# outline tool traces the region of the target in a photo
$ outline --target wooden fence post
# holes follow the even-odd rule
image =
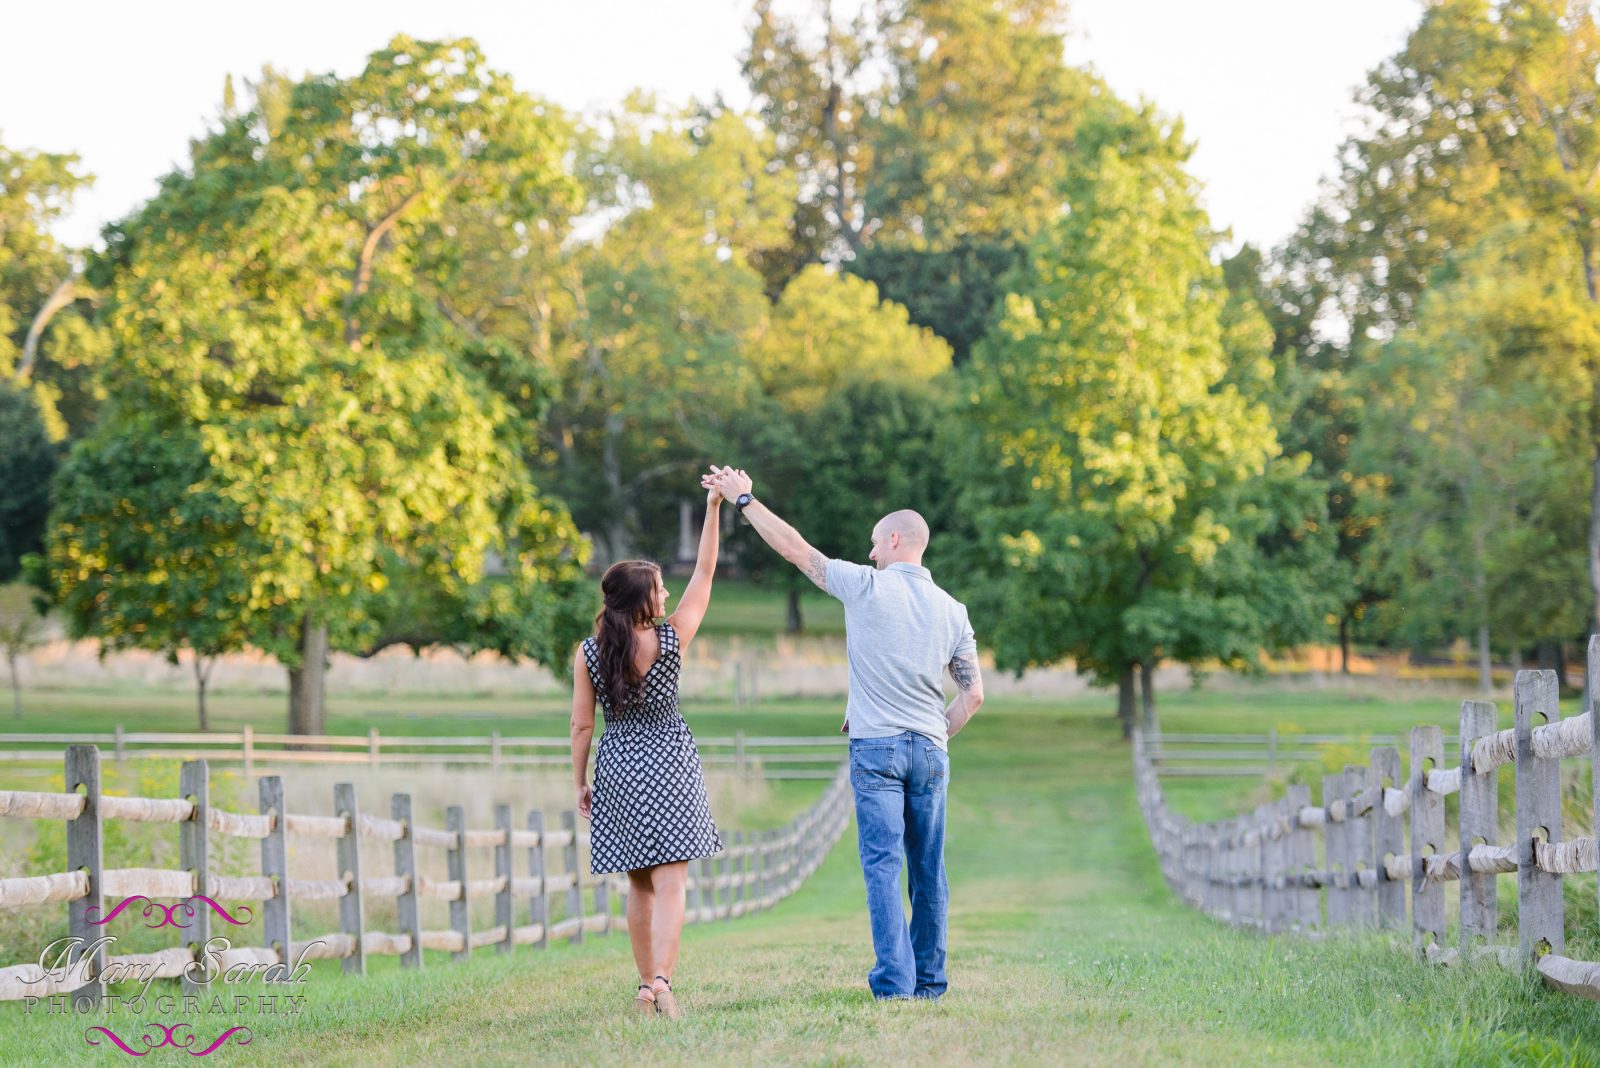
[[[510,952],[514,949],[513,934],[512,864],[511,857],[511,810],[509,805],[497,804],[495,808],[495,828],[504,835],[504,840],[495,846],[495,873],[497,878],[503,879],[504,883],[496,898],[495,925],[504,927],[505,937],[498,945],[499,952]]]
[[[1343,772],[1347,819],[1347,845],[1352,893],[1352,922],[1361,926],[1376,926],[1378,918],[1377,886],[1365,887],[1361,881],[1364,873],[1369,871],[1375,848],[1375,838],[1373,821],[1370,815],[1361,812],[1358,799],[1367,790],[1370,778],[1368,766],[1362,765],[1346,765]]]
[[[380,760],[380,736],[378,727],[371,727],[369,730],[369,761],[371,765],[375,766],[379,764]]]
[[[1600,713],[1595,710],[1600,703],[1597,699],[1596,690],[1600,685],[1600,634],[1590,636],[1587,650],[1585,691],[1588,695],[1591,724],[1591,770],[1593,783],[1591,817],[1591,834],[1600,842]]]
[[[1400,754],[1395,746],[1384,746],[1371,749],[1369,782],[1376,792],[1372,813],[1373,831],[1372,864],[1376,872],[1377,923],[1384,929],[1399,931],[1406,928],[1406,881],[1392,878],[1388,872],[1387,861],[1405,854],[1405,830],[1402,816],[1389,814],[1384,801],[1384,790],[1403,790]]]
[[[340,931],[354,936],[355,944],[354,952],[342,960],[343,973],[365,974],[363,939],[364,913],[361,884],[359,814],[355,785],[351,783],[337,783],[334,788],[335,802],[335,815],[346,819],[345,833],[336,841],[336,855],[339,878],[347,881],[347,891],[339,900]]]
[[[1474,872],[1468,859],[1474,845],[1497,845],[1498,799],[1498,769],[1479,775],[1472,769],[1472,748],[1477,739],[1496,732],[1496,706],[1490,702],[1466,700],[1462,702],[1460,713],[1460,776],[1459,832],[1461,856],[1460,905],[1461,950],[1464,957],[1476,943],[1494,941],[1497,923],[1497,874],[1493,872]]]
[[[1288,869],[1296,879],[1293,895],[1294,906],[1292,916],[1295,926],[1302,931],[1317,928],[1320,924],[1320,895],[1318,889],[1302,881],[1305,874],[1314,869],[1316,846],[1313,831],[1301,826],[1299,820],[1300,810],[1311,807],[1311,791],[1309,785],[1298,784],[1288,787],[1287,796],[1291,826],[1289,841]]]
[[[732,905],[730,909],[730,916],[742,914],[745,897],[744,874],[746,869],[744,852],[745,834],[741,831],[733,831],[732,836],[736,876],[732,890]]]
[[[701,896],[702,919],[709,921],[716,919],[716,863],[713,857],[702,858],[700,866],[704,880]]]
[[[594,907],[597,914],[606,918],[601,933],[608,934],[613,930],[613,915],[610,903],[610,874],[601,874],[595,877],[594,892]],[[588,868],[591,864],[585,863],[583,867]]]
[[[1444,836],[1444,796],[1427,788],[1427,775],[1430,770],[1442,770],[1443,754],[1442,731],[1435,725],[1413,727],[1410,736],[1410,758],[1409,787],[1412,797],[1410,811],[1412,889],[1412,923],[1414,948],[1423,957],[1428,956],[1430,944],[1442,950],[1444,944],[1445,926],[1443,888],[1440,883],[1427,879],[1425,858],[1442,855]]]
[[[246,780],[252,779],[254,772],[253,726],[247,724],[243,727],[242,750],[243,773]]]
[[[271,979],[263,972],[262,981],[287,982],[292,964],[291,924],[286,845],[286,812],[282,779],[276,774],[259,779],[259,806],[261,813],[271,818],[271,830],[261,841],[261,873],[271,881],[272,897],[262,902],[264,936],[267,947],[276,950],[284,967]]]
[[[577,919],[574,932],[569,938],[569,944],[582,943],[584,934],[582,921],[584,913],[582,895],[582,876],[579,868],[578,829],[577,814],[575,810],[569,809],[562,812],[563,829],[568,832],[569,840],[562,853],[566,872],[572,876],[571,885],[568,889],[566,919]]]
[[[1334,818],[1335,807],[1341,800],[1344,778],[1343,773],[1324,775],[1322,782],[1322,799],[1325,813],[1324,838],[1328,877],[1327,908],[1328,925],[1333,928],[1347,925],[1352,920],[1352,902],[1349,887],[1350,867],[1346,843],[1348,838],[1342,810],[1340,821]]]
[[[210,896],[209,883],[208,848],[209,774],[206,760],[186,761],[180,767],[180,797],[191,801],[195,807],[191,818],[180,825],[180,864],[194,877],[195,893]],[[188,945],[198,960],[210,936],[212,914],[209,908],[201,907],[191,898],[189,904],[193,914],[188,916]],[[180,977],[181,992],[185,994],[198,994],[208,989],[206,984],[194,982],[187,968]]]
[[[546,881],[545,846],[543,813],[537,810],[529,812],[527,828],[538,836],[537,844],[529,848],[529,875],[536,880],[536,894],[531,902],[531,922],[538,925],[541,934],[536,944],[541,948],[548,947],[550,912]]]
[[[1564,911],[1561,876],[1541,870],[1537,864],[1537,840],[1554,844],[1561,841],[1559,759],[1536,757],[1532,749],[1532,732],[1541,722],[1554,723],[1559,720],[1558,681],[1553,671],[1519,671],[1515,683],[1515,768],[1516,824],[1518,840],[1518,903],[1519,945],[1524,962],[1532,961],[1548,952],[1564,953]]]
[[[459,882],[459,895],[449,901],[449,915],[451,928],[462,936],[462,947],[453,952],[452,959],[458,961],[467,959],[471,952],[471,934],[469,904],[467,892],[468,866],[466,861],[465,820],[462,806],[454,805],[446,808],[446,831],[454,834],[455,842],[448,850],[448,879]]]
[[[97,920],[104,917],[102,840],[100,820],[101,777],[98,749],[92,745],[71,745],[65,751],[65,790],[69,793],[83,792],[86,805],[77,817],[68,821],[66,827],[68,868],[86,873],[88,888],[86,896],[68,903],[69,937],[82,939],[66,956],[68,968],[75,968],[85,958],[81,948],[93,945],[104,930],[89,923],[90,910]],[[74,1008],[100,1006],[104,993],[103,977],[107,954],[101,945],[90,954],[86,966],[88,982],[71,991],[71,1003]]]
[[[403,833],[394,841],[395,873],[404,879],[404,886],[397,900],[397,922],[402,931],[410,935],[410,947],[399,957],[402,967],[421,968],[423,963],[420,917],[418,902],[419,882],[416,863],[413,813],[410,795],[403,793],[392,794],[391,809],[392,818],[403,823]]]
[[[1262,857],[1263,891],[1263,922],[1267,932],[1276,932],[1285,928],[1285,908],[1287,894],[1284,882],[1283,854],[1286,844],[1286,836],[1283,829],[1286,807],[1284,800],[1280,799],[1266,806],[1265,814],[1267,818],[1263,828]]]

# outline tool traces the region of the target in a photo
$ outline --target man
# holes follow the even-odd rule
[[[943,856],[949,737],[960,731],[984,701],[974,636],[965,607],[938,587],[921,561],[929,540],[929,527],[919,514],[908,509],[887,514],[872,530],[871,567],[827,558],[753,495],[752,481],[745,471],[714,467],[704,480],[707,487],[716,486],[774,549],[845,606],[849,691],[846,718],[860,851],[876,958],[867,983],[877,999],[939,998],[945,990],[947,884]],[[901,901],[899,876],[902,860],[907,864],[912,914],[908,927]],[[948,708],[944,705],[941,675],[948,670],[959,690]]]

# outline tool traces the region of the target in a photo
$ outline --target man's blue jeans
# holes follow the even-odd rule
[[[945,811],[948,764],[946,752],[922,735],[909,731],[893,736],[850,740],[851,779],[854,793],[860,854],[877,963],[867,978],[872,993],[878,998],[913,997],[937,998],[945,992],[946,922],[948,891],[944,863]],[[909,927],[904,913],[899,878],[903,859],[906,863],[912,912]]]

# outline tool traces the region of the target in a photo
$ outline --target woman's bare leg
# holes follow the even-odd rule
[[[655,867],[652,871],[652,881],[654,889],[654,913],[651,923],[651,933],[653,941],[653,975],[673,976],[678,956],[685,916],[685,899],[688,862],[680,861]]]
[[[655,896],[651,867],[628,871],[630,890],[627,911],[627,921],[631,946],[642,983],[651,985],[655,973],[653,969],[652,916],[655,905]]]

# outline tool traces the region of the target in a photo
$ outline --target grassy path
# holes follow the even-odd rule
[[[1403,950],[1379,938],[1313,943],[1233,932],[1177,905],[1161,882],[1134,806],[1125,751],[1099,703],[1054,712],[1021,706],[987,709],[953,747],[948,854],[951,881],[950,994],[939,1004],[874,1004],[863,983],[871,958],[852,828],[806,887],[768,914],[688,931],[677,978],[688,1019],[677,1025],[626,1018],[633,973],[624,938],[503,958],[483,951],[467,966],[431,961],[421,974],[400,973],[392,959],[377,960],[366,979],[346,979],[323,967],[304,985],[305,1009],[298,1017],[248,1016],[254,1043],[211,1055],[225,1062],[317,1065],[430,1064],[1111,1064],[1410,1064],[1600,1063],[1600,1009],[1496,969],[1446,971],[1414,964]],[[12,1004],[0,1007],[0,1065],[101,1062],[120,1053],[84,1045],[85,1019],[24,1015]],[[228,1024],[202,1016],[195,1030],[208,1039]]]

